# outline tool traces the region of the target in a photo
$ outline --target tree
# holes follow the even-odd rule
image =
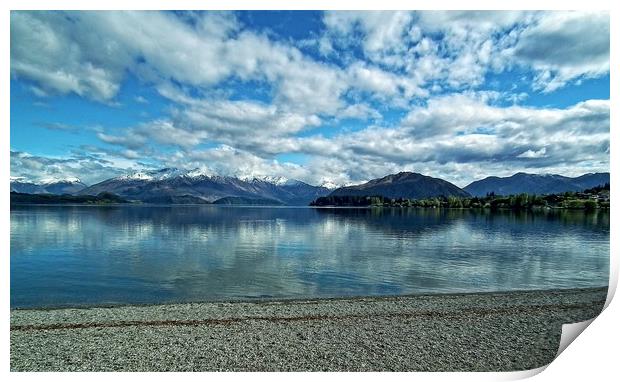
[[[589,211],[593,210],[597,208],[597,201],[595,200],[586,200],[584,203],[584,208]]]

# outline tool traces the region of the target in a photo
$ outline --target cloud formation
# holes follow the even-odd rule
[[[33,182],[41,182],[74,178],[78,178],[83,182],[90,184],[108,178],[120,175],[125,171],[124,168],[128,163],[124,161],[116,159],[110,160],[96,153],[88,154],[75,154],[60,158],[48,157],[33,155],[26,152],[14,151],[10,152],[11,177]]]
[[[609,72],[609,58],[610,40],[609,15],[605,13],[563,13],[549,13],[523,32],[514,50],[516,58],[519,62],[534,68],[537,73],[533,86],[546,92],[550,92],[562,87],[569,81],[582,77],[597,77]]]
[[[65,172],[69,175],[92,174],[92,181],[145,165],[207,168],[212,172],[233,175],[281,175],[315,183],[327,181],[342,183],[359,182],[395,171],[412,170],[444,178],[461,185],[485,175],[507,175],[518,171],[557,172],[569,175],[609,169],[609,100],[583,99],[563,108],[540,105],[522,105],[530,94],[548,94],[609,73],[609,13],[580,12],[430,11],[419,12],[329,11],[321,15],[321,25],[302,40],[253,26],[239,14],[227,12],[16,12],[11,13],[11,79],[25,84],[34,99],[75,95],[95,103],[113,106],[127,90],[122,86],[132,79],[167,102],[162,115],[130,125],[100,128],[92,133],[96,141],[69,147],[65,156],[54,158],[15,150],[11,156],[11,173],[38,178]],[[71,121],[38,121],[48,131],[76,133]],[[134,108],[154,107],[154,102],[143,94],[127,94]]]

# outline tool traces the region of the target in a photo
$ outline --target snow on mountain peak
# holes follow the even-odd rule
[[[116,179],[125,180],[152,180],[153,176],[148,172],[142,171],[137,171],[122,175],[120,176]]]
[[[57,183],[82,183],[80,179],[76,177],[72,176],[68,176],[66,177],[49,177],[41,179],[39,183],[43,185],[47,185]]]
[[[203,177],[210,177],[214,175],[212,171],[205,167],[203,168],[196,168],[192,170],[188,171],[187,171],[185,175],[192,178]]]
[[[247,182],[264,182],[271,183],[277,185],[284,185],[291,180],[287,178],[280,176],[255,175],[250,175],[246,176],[241,176],[237,178]]]
[[[323,181],[320,185],[320,187],[322,187],[332,190],[330,189],[335,189],[340,187],[341,186],[331,181],[327,180],[328,181]]]
[[[158,170],[137,170],[116,178],[120,180],[131,180],[158,181],[181,176],[191,178],[207,178],[217,182],[227,182],[238,180],[250,183],[257,182],[263,182],[272,184],[278,186],[295,186],[306,183],[301,181],[280,176],[268,175],[246,175],[236,174],[228,176],[220,175],[214,172],[207,167],[202,167],[189,170],[185,169],[170,168],[166,168]],[[332,189],[340,187],[333,182],[324,182],[321,186]]]
[[[158,170],[154,172],[154,176],[155,176],[157,180],[162,180],[179,176],[187,174],[187,170],[180,170],[176,168],[163,168],[165,169]]]
[[[188,172],[187,171],[174,168],[163,168],[165,169],[153,170],[137,170],[121,176],[117,179],[126,180],[144,180],[149,181],[162,180],[182,175]]]

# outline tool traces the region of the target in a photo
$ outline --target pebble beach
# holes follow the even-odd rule
[[[306,300],[275,300],[49,309],[11,310],[11,371],[512,371],[538,368],[551,362],[557,353],[562,325],[594,318],[603,308],[608,288],[385,297],[364,297]]]

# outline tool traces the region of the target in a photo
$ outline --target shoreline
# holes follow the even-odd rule
[[[504,295],[530,293],[556,293],[582,291],[607,290],[609,286],[591,286],[587,287],[543,289],[523,289],[488,291],[460,292],[426,292],[405,294],[385,295],[356,295],[313,297],[250,297],[228,298],[205,300],[171,302],[139,302],[119,303],[109,302],[89,304],[73,304],[59,305],[15,307],[10,308],[10,312],[27,311],[49,311],[71,309],[119,308],[138,307],[156,307],[176,305],[221,304],[245,303],[258,304],[281,303],[294,303],[303,302],[308,303],[326,301],[341,300],[345,301],[352,300],[366,301],[426,297],[451,297],[466,296],[489,295]]]
[[[390,209],[409,209],[432,210],[457,210],[490,211],[528,211],[532,212],[562,210],[563,211],[580,211],[584,212],[603,211],[610,211],[610,207],[597,207],[592,209],[551,206],[528,208],[522,208],[500,207],[496,208],[486,207],[446,207],[442,206],[438,207],[422,206],[389,206],[377,205],[359,206],[337,205],[288,205],[284,204],[278,205],[240,204],[197,203],[159,203],[137,202],[128,201],[124,203],[26,203],[16,202],[10,203],[10,207],[23,206],[41,207],[42,206],[63,206],[72,207],[81,206],[104,207],[119,207],[132,206],[155,207],[184,207],[208,206],[254,208],[299,208],[322,209],[377,209],[381,208]]]
[[[224,370],[247,371],[449,371],[500,371],[533,369],[553,361],[558,348],[562,324],[587,320],[599,314],[607,297],[607,287],[536,291],[487,292],[376,297],[359,297],[192,303],[102,307],[11,310],[11,370],[16,371],[173,371],[207,371]]]

